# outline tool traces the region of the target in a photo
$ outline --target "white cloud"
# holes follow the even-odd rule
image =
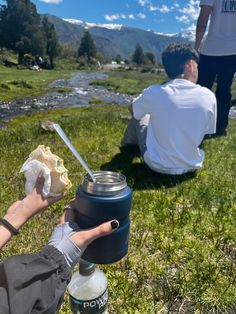
[[[181,6],[179,4],[175,2],[173,5],[173,7],[178,8]]]
[[[148,0],[138,0],[138,2],[142,7],[146,7],[145,6],[149,9],[150,12],[158,11],[164,14],[170,12],[172,9],[177,8],[175,7],[179,5],[176,3],[171,7],[166,6],[168,5],[163,4],[163,5],[159,7],[153,4],[152,1]]]
[[[182,14],[180,16],[176,16],[176,20],[181,23],[189,24],[196,21],[199,15],[199,9],[200,11],[199,5],[200,1],[198,0],[189,0],[186,6],[182,7],[178,6],[176,6],[177,11]]]
[[[122,16],[119,14],[114,14],[110,15],[106,14],[105,17],[106,20],[109,21],[117,20],[121,18],[126,18],[124,17],[120,17]],[[126,15],[121,15],[123,16],[124,16]]]
[[[159,10],[158,9],[158,7],[157,7],[152,4],[150,4],[149,9],[151,12]]]
[[[179,22],[186,23],[187,25],[190,21],[188,16],[187,15],[183,15],[181,16],[176,16],[176,20]]]
[[[192,23],[186,30],[186,31],[191,32],[195,34],[196,28],[196,24]]]
[[[185,38],[186,38],[191,41],[194,42],[195,40],[196,27],[196,23],[192,23],[190,26],[184,29],[181,29],[181,35]]]
[[[135,18],[133,14],[129,14],[127,17],[130,19],[135,19]]]
[[[118,13],[110,15],[106,14],[104,15],[106,16],[104,16],[107,21],[112,21],[122,19],[129,19],[133,20],[137,18],[141,19],[145,19],[146,17],[146,15],[140,12],[140,14],[139,12],[136,16],[133,14],[129,14],[127,15],[123,13]]]
[[[140,12],[140,13],[137,14],[137,18],[138,17],[141,19],[145,19],[146,17],[146,15]]]
[[[199,2],[201,1],[195,0],[189,0],[189,2],[185,7],[181,8],[179,8],[179,12],[184,14],[182,15],[184,15],[188,16],[190,20],[197,20],[199,13],[200,8],[199,7]]]
[[[162,6],[158,8],[158,12],[159,11],[162,13],[166,13],[170,12],[171,9],[166,6],[167,5],[162,5]]]
[[[149,0],[138,0],[138,3],[142,6],[144,6],[148,4],[149,2]]]
[[[63,0],[39,0],[42,2],[47,3],[60,4],[58,3],[63,2]]]
[[[173,7],[175,6],[169,7],[167,5],[163,5],[160,7],[156,6],[151,3],[150,2],[149,7],[150,12],[158,11],[164,14],[168,13],[175,8]]]

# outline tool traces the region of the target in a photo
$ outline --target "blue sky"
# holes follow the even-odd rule
[[[188,30],[194,30],[199,10],[199,0],[176,0],[172,1],[168,0],[32,0],[36,5],[38,13],[47,13],[55,15],[62,18],[73,19],[78,19],[86,22],[102,24],[121,24],[167,34],[171,34],[181,32]]]

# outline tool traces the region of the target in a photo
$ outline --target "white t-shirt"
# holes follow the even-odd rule
[[[147,150],[144,155],[144,160],[151,169],[158,172],[170,174],[181,174],[187,172],[192,171],[201,167],[204,159],[204,152],[199,147],[205,134],[211,134],[215,133],[216,127],[216,99],[214,94],[208,89],[184,79],[174,79],[163,85],[154,85],[144,90],[142,94],[133,101],[133,109],[134,117],[139,120],[146,114],[150,114],[150,119],[147,131],[147,137],[146,142],[147,146]]]
[[[213,8],[210,18],[209,30],[205,39],[202,44],[201,49],[201,53],[205,55],[219,56],[224,55],[236,55],[236,0],[200,0],[200,6],[205,5],[212,6]]]

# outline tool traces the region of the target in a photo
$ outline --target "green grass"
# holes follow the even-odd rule
[[[159,84],[165,82],[167,79],[166,75],[163,73],[156,74],[148,72],[143,73],[140,71],[136,71],[114,70],[107,73],[109,78],[105,80],[95,80],[90,84],[97,85],[101,85],[105,86],[109,90],[115,92],[124,93],[132,95],[138,94],[145,88],[153,84]]]
[[[92,104],[94,105],[103,103],[104,102],[100,99],[94,98],[96,99],[91,99],[89,102],[89,104],[93,105]]]
[[[119,70],[114,70],[107,73],[109,78],[105,80],[94,80],[91,84],[105,86],[109,90],[115,92],[124,93],[128,94],[133,95],[139,94],[143,89],[151,85],[156,84],[160,84],[166,82],[168,79],[164,72],[156,73],[158,74],[147,72],[142,72],[142,70],[131,71]],[[236,99],[236,80],[233,81],[232,88],[232,99]],[[215,86],[213,86],[213,90],[215,90]]]
[[[0,65],[0,102],[20,98],[29,97],[33,97],[41,95],[50,90],[48,86],[51,82],[57,79],[62,79],[68,77],[73,70],[51,70],[33,71],[28,69],[24,69],[10,68]],[[60,89],[59,92],[63,92],[68,91],[68,89],[64,90]]]
[[[230,120],[228,137],[209,140],[204,143],[206,155],[204,166],[195,176],[186,175],[175,178],[170,176],[162,177],[147,171],[138,156],[131,153],[119,154],[119,146],[127,121],[124,117],[127,113],[127,108],[113,105],[109,106],[51,111],[17,118],[9,122],[4,129],[0,129],[0,146],[1,150],[0,163],[0,216],[2,216],[10,204],[24,194],[24,179],[19,170],[31,151],[41,144],[50,146],[51,150],[64,159],[65,166],[69,169],[69,177],[73,183],[73,187],[66,198],[29,222],[17,237],[13,238],[1,253],[1,258],[18,253],[36,252],[46,244],[52,230],[60,216],[64,204],[75,195],[76,188],[81,182],[84,171],[58,136],[54,133],[48,133],[40,128],[40,122],[49,119],[60,124],[86,161],[92,170],[104,169],[122,172],[127,178],[127,182],[133,190],[133,204],[131,212],[131,227],[129,253],[123,260],[112,265],[100,266],[107,275],[109,283],[109,312],[113,314],[201,313],[205,314],[218,313],[236,313],[236,260],[235,256],[236,242],[236,195],[235,191],[236,175],[236,120]],[[59,314],[70,314],[69,307],[68,294]]]

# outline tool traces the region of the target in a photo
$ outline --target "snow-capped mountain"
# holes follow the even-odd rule
[[[135,50],[137,44],[140,44],[144,52],[152,52],[155,56],[157,61],[161,61],[161,54],[168,44],[172,42],[186,42],[188,41],[184,35],[174,34],[158,34],[154,32],[132,27],[130,27],[118,24],[100,24],[90,23],[74,19],[63,19],[50,15],[46,15],[49,21],[53,23],[58,34],[60,42],[69,44],[78,49],[85,30],[88,29],[92,36],[98,51],[109,60],[115,59],[118,54],[124,59],[129,59]]]
[[[85,22],[78,19],[63,19],[63,20],[72,24],[79,25],[87,29],[95,27],[107,28],[108,29],[119,30],[124,26],[121,24],[100,24]],[[195,32],[191,30],[185,31],[179,33],[175,33],[171,34],[165,33],[155,32],[149,29],[149,30],[146,31],[152,32],[155,34],[163,36],[176,37],[178,37],[186,39],[192,41],[194,41],[195,36]]]
[[[63,19],[63,20],[72,24],[80,25],[81,26],[87,29],[94,27],[101,27],[103,28],[120,30],[121,29],[123,25],[121,24],[99,24],[86,22],[76,19]]]
[[[186,31],[181,33],[176,34],[177,37],[185,39],[191,42],[194,42],[195,38],[195,31],[188,30],[190,31]]]

